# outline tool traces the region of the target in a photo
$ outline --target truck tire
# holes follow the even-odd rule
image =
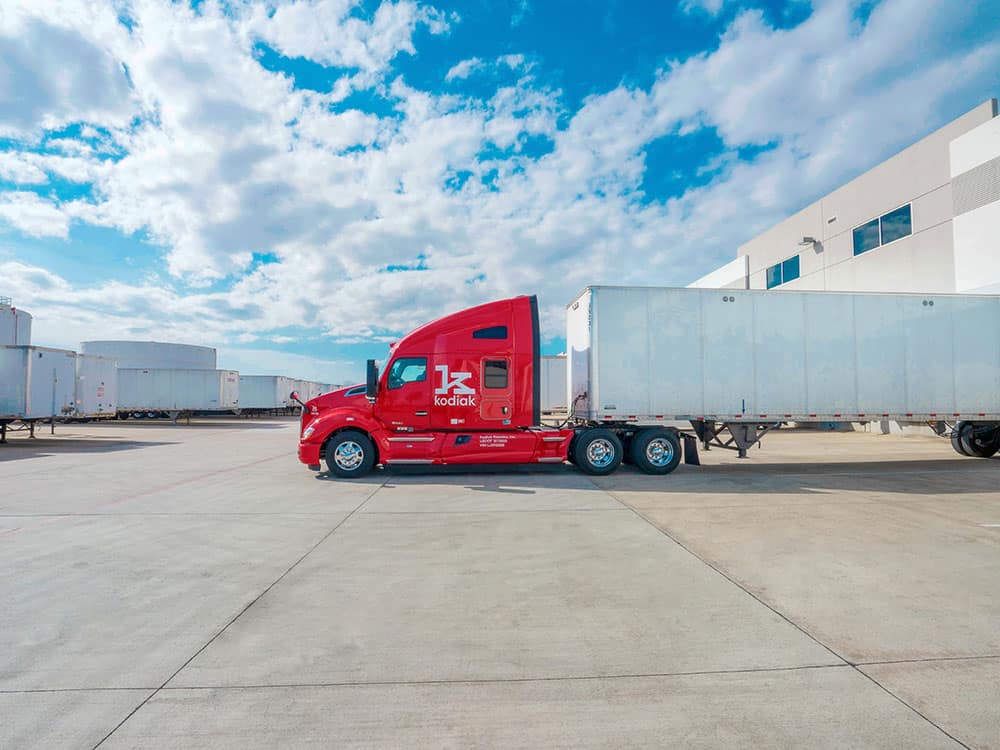
[[[361,477],[369,473],[374,465],[375,451],[373,443],[367,435],[355,430],[347,430],[333,436],[326,445],[325,458],[330,473],[342,478],[354,478]]]
[[[973,425],[967,425],[967,429],[960,431],[960,438],[962,446],[967,455],[975,457],[988,458],[1000,451],[1000,429],[996,428],[991,429],[977,428]]]
[[[662,428],[651,428],[641,430],[631,439],[631,455],[632,461],[639,469],[648,474],[664,475],[672,472],[679,465],[682,456],[680,441],[674,431]]]
[[[959,454],[963,456],[969,456],[970,454],[966,452],[962,439],[962,434],[965,429],[970,426],[968,422],[963,421],[956,424],[951,433],[951,444],[954,450]]]
[[[623,456],[622,443],[613,431],[599,428],[585,430],[577,435],[573,451],[573,463],[585,473],[593,475],[607,475],[616,470],[621,463]]]

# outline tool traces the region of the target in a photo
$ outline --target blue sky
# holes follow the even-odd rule
[[[174,3],[151,0],[54,4],[0,0],[0,228],[0,292],[35,315],[35,343],[72,347],[93,338],[152,338],[217,346],[222,366],[337,382],[359,380],[365,361],[415,325],[455,309],[514,294],[539,294],[547,354],[561,351],[562,306],[589,283],[685,284],[735,256],[738,244],[996,93],[1000,87],[1000,24],[995,3],[930,0],[743,2],[688,0],[678,3],[509,0],[452,2],[318,0]]]

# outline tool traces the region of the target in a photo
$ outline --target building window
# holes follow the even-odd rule
[[[770,289],[799,278],[800,274],[800,260],[798,254],[781,262],[768,267],[766,271],[766,288]]]
[[[484,387],[488,389],[506,389],[508,386],[508,362],[505,360],[486,360],[484,363],[484,377],[483,379]]]
[[[907,204],[854,229],[853,234],[854,256],[858,255],[912,234],[912,224],[911,205]]]
[[[796,255],[782,262],[782,283],[787,283],[798,278],[800,274],[800,264],[799,255]]]
[[[853,237],[854,255],[859,255],[869,250],[876,248],[880,245],[879,228],[879,220],[876,219],[853,230]]]
[[[388,389],[398,389],[408,383],[417,382],[424,382],[426,378],[426,358],[407,358],[403,357],[394,361],[391,367],[388,378]]]
[[[909,204],[906,205],[886,214],[880,218],[882,244],[887,244],[898,239],[908,236],[912,233],[911,208]]]

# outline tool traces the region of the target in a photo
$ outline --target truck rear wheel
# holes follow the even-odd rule
[[[632,461],[639,469],[648,474],[664,475],[670,473],[679,465],[681,458],[681,448],[680,441],[675,432],[661,428],[650,428],[639,431],[632,439],[630,448]]]
[[[967,424],[965,429],[960,431],[960,439],[963,450],[970,456],[985,458],[993,457],[1000,449],[1000,428],[978,428],[974,425]]]
[[[374,456],[375,452],[373,443],[365,434],[354,430],[347,430],[332,437],[327,444],[325,452],[325,459],[330,473],[342,478],[355,478],[363,476],[370,472],[374,464]]]
[[[596,428],[586,430],[576,436],[573,451],[573,462],[585,473],[593,475],[607,475],[616,470],[621,463],[623,456],[623,449],[621,441],[613,431],[605,429]]]
[[[967,422],[959,422],[953,429],[951,435],[951,444],[954,450],[959,454],[965,456],[969,456],[970,454],[966,452],[962,439],[962,434],[965,429],[972,426]]]

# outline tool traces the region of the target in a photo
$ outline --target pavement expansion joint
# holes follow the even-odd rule
[[[203,690],[250,690],[316,688],[410,686],[435,685],[475,685],[595,681],[610,680],[631,680],[718,675],[776,673],[825,669],[846,669],[852,666],[846,663],[824,663],[781,667],[737,668],[731,669],[679,671],[671,672],[632,673],[585,675],[565,675],[499,678],[471,678],[403,680],[347,681],[230,685],[198,685],[166,686],[162,689],[168,691]]]
[[[102,745],[120,728],[155,696],[161,691],[186,667],[217,639],[244,614],[248,611],[273,588],[325,542],[379,492],[386,483],[382,482],[376,486],[355,508],[337,523],[302,555],[297,559],[238,613],[200,647],[165,680],[134,708],[119,722],[98,742],[94,746],[95,750]]]
[[[671,541],[734,585],[810,639],[859,675],[868,680],[892,698],[962,747],[968,749],[968,746],[901,697],[890,690],[856,664],[852,663],[788,616],[767,602],[719,567],[706,559],[645,516],[640,510],[624,502],[611,490],[604,490],[605,494],[630,509],[639,518],[648,524],[665,538]]]

